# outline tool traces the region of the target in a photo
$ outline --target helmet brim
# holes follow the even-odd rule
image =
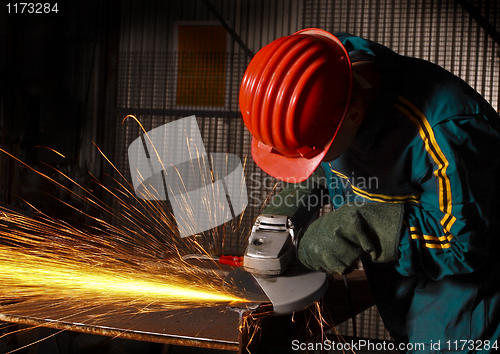
[[[256,163],[263,171],[276,178],[289,183],[299,183],[304,181],[311,176],[318,167],[327,153],[331,143],[327,147],[312,158],[296,157],[288,157],[276,152],[270,152],[269,150],[259,146],[260,142],[253,137],[251,147],[252,157]]]

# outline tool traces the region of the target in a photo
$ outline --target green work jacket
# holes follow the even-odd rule
[[[480,95],[461,79],[438,66],[423,60],[401,56],[383,46],[355,36],[338,34],[349,52],[360,51],[378,63],[382,79],[379,96],[363,122],[351,146],[337,160],[321,163],[327,178],[331,201],[336,208],[345,203],[383,202],[405,204],[404,230],[400,240],[397,271],[405,276],[421,273],[436,281],[449,275],[468,274],[480,268],[492,257],[498,258],[498,251],[491,243],[500,236],[499,225],[496,220],[499,202],[497,190],[498,179],[497,170],[500,160],[500,122],[498,114]]]

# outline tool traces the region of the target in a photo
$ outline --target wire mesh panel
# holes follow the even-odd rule
[[[151,130],[184,117],[196,115],[205,150],[209,153],[228,153],[235,154],[241,159],[245,174],[245,181],[248,192],[248,206],[243,215],[238,216],[234,222],[237,229],[227,235],[224,245],[207,245],[209,250],[215,253],[241,253],[245,246],[244,242],[253,222],[266,201],[266,196],[274,190],[275,180],[264,173],[256,166],[250,156],[249,149],[251,137],[244,126],[239,110],[237,91],[233,87],[238,87],[249,60],[242,54],[229,54],[213,56],[204,52],[194,52],[182,58],[178,53],[134,53],[120,53],[117,100],[118,106],[115,155],[117,166],[121,166],[126,179],[131,180],[127,155],[127,149],[134,140]],[[224,67],[223,79],[212,81],[205,76],[209,65],[213,67],[219,66],[218,73]],[[178,77],[186,72],[179,63],[181,59],[188,62],[189,69],[199,75],[184,75],[181,84]],[[142,128],[135,119],[129,118],[121,122],[128,115],[134,115],[141,124]],[[199,91],[193,88],[198,84],[207,85]],[[224,90],[223,101],[216,93]],[[156,216],[151,216],[150,222],[154,220]],[[231,70],[224,69],[230,65]]]
[[[173,0],[171,1],[123,2],[122,7],[116,107],[116,141],[114,153],[116,166],[125,173],[126,178],[130,178],[127,156],[127,148],[131,142],[143,133],[137,122],[130,118],[121,123],[125,116],[132,114],[142,123],[146,131],[187,116],[195,115],[207,153],[221,152],[235,154],[240,158],[244,167],[246,185],[248,192],[248,205],[242,218],[236,217],[239,228],[236,234],[230,236],[224,246],[240,254],[246,245],[241,241],[248,233],[253,221],[263,207],[269,194],[275,192],[276,180],[260,170],[252,160],[249,149],[251,138],[243,123],[239,112],[238,93],[244,71],[250,59],[248,52],[257,52],[262,46],[283,35],[299,30],[302,6],[300,1],[268,0],[209,1],[217,13],[222,16],[233,32],[227,31],[205,1],[197,0]],[[237,36],[244,45],[238,44]]]
[[[369,338],[381,340],[393,340],[389,333],[385,328],[377,308],[378,307],[374,306],[355,316],[357,331],[357,336],[364,338]],[[354,335],[354,329],[352,319],[351,319],[340,324],[335,327],[338,332],[343,335],[353,337]]]
[[[205,114],[217,112],[217,116],[230,117],[236,119],[240,118],[237,93],[245,69],[248,63],[247,58],[241,54],[201,52],[183,53],[158,53],[126,52],[120,54],[118,80],[117,105],[121,110],[140,112],[156,110],[167,110],[171,113],[182,115],[194,111]]]
[[[260,170],[252,160],[249,149],[251,138],[243,123],[239,112],[238,95],[241,79],[250,59],[249,51],[255,53],[264,45],[281,36],[298,31],[302,12],[301,1],[265,0],[209,1],[215,12],[203,0],[172,0],[167,2],[158,0],[145,2],[122,2],[117,91],[115,114],[116,127],[115,162],[118,169],[125,172],[126,179],[130,177],[127,155],[127,148],[133,140],[144,133],[135,120],[129,118],[122,123],[124,116],[134,114],[147,131],[184,117],[195,115],[206,150],[210,153],[229,153],[237,155],[242,161],[248,193],[248,205],[242,218],[237,216],[238,231],[229,237],[224,247],[229,247],[233,252],[241,253],[246,245],[241,241],[248,233],[253,221],[263,207],[269,194],[275,192],[276,180]],[[216,13],[222,17],[233,32],[228,31],[222,24]]]
[[[486,98],[492,106],[498,108],[500,60],[496,43],[457,1],[449,0],[392,0],[388,1],[370,0],[304,0],[303,19],[302,27],[318,27],[335,33],[345,32],[360,36],[387,46],[399,54],[416,57],[434,62],[462,78]],[[496,28],[500,22],[500,5],[499,1],[481,0],[469,1],[478,9],[484,18]]]

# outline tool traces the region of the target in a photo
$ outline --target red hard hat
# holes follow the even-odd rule
[[[351,63],[347,52],[340,40],[328,32],[318,29],[304,29],[292,35],[280,38],[263,47],[251,61],[244,75],[240,89],[239,102],[243,119],[252,136],[252,155],[256,163],[266,172],[275,177],[288,182],[298,183],[308,178],[318,166],[327,152],[341,125],[349,105],[352,88],[352,72]]]

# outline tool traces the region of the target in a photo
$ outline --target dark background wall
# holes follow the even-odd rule
[[[381,43],[402,54],[430,60],[460,76],[479,91],[495,108],[499,107],[500,60],[499,55],[500,3],[495,0],[173,0],[78,0],[58,2],[58,12],[49,14],[7,13],[6,1],[0,2],[0,148],[19,160],[0,152],[0,202],[28,213],[39,210],[50,216],[77,222],[84,222],[78,212],[63,205],[57,198],[87,212],[88,206],[66,192],[82,193],[63,174],[120,212],[119,204],[92,180],[90,173],[107,186],[113,186],[121,173],[130,181],[127,147],[143,133],[134,120],[123,120],[129,114],[135,114],[147,130],[189,115],[196,115],[206,149],[210,152],[229,152],[238,155],[245,162],[246,180],[252,205],[247,208],[240,231],[225,251],[241,252],[252,221],[264,205],[266,196],[273,193],[276,181],[259,170],[249,155],[250,136],[241,123],[237,99],[240,80],[252,54],[274,39],[308,27],[317,27],[333,32],[349,32]],[[202,82],[210,62],[218,68],[223,65],[223,78],[217,87],[226,93],[222,105],[198,104],[194,95],[192,103],[177,104],[180,58],[177,31],[179,24],[219,23],[223,18],[228,28],[226,53],[220,61],[212,62],[206,48],[202,52],[193,54],[194,63],[189,70],[197,70]],[[383,327],[374,310],[365,315],[367,332],[362,336],[385,339]],[[40,171],[57,180],[67,191],[29,169]],[[155,215],[147,215],[145,222],[155,224]],[[116,169],[102,156],[97,147],[103,152]]]
[[[166,1],[82,0],[58,3],[58,12],[49,14],[7,13],[6,1],[1,5],[0,18],[0,147],[31,167],[55,177],[72,190],[71,184],[54,170],[59,170],[110,204],[115,202],[89,179],[88,171],[106,184],[112,184],[119,175],[95,147],[100,148],[126,179],[130,180],[127,149],[131,142],[142,134],[136,122],[123,119],[129,114],[135,114],[147,131],[181,117],[196,114],[207,152],[232,152],[244,160],[252,206],[247,209],[244,224],[247,232],[252,221],[264,204],[266,195],[271,194],[276,181],[259,170],[251,160],[248,147],[251,138],[241,122],[237,99],[240,80],[252,54],[274,39],[307,27],[318,27],[334,32],[350,32],[384,44],[400,53],[433,61],[460,76],[486,97],[494,107],[498,107],[499,85],[498,28],[500,24],[500,5],[495,0],[291,0],[172,0]],[[210,107],[197,104],[177,104],[180,59],[177,31],[179,24],[220,23],[221,18],[229,28],[223,74],[224,104]],[[0,156],[0,201],[31,213],[34,207],[61,218],[77,217],[48,195],[70,201],[74,199],[2,152]],[[194,61],[201,69],[202,82],[208,58],[204,53]],[[238,239],[234,247],[242,249]]]

